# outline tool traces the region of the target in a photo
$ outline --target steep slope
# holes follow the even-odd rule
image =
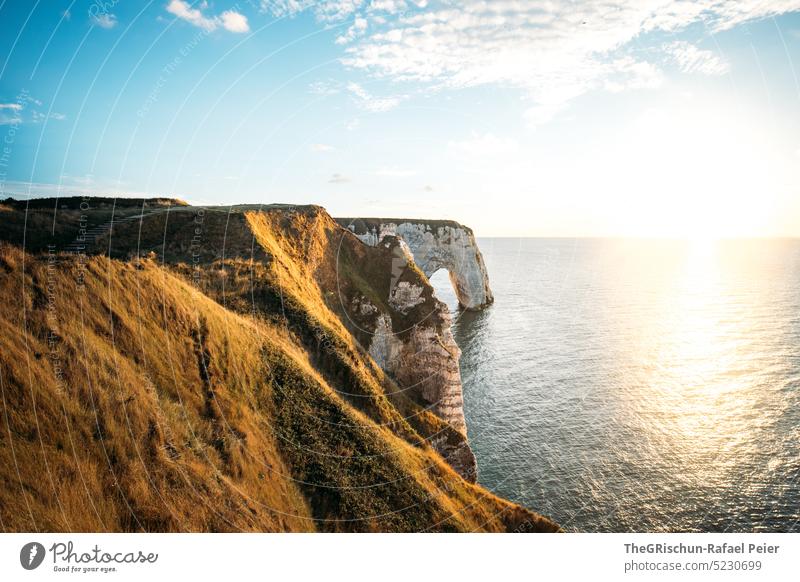
[[[342,232],[320,208],[277,208],[217,213],[191,209],[151,215],[127,232],[113,232],[110,246],[116,259],[63,254],[27,254],[14,245],[0,247],[0,349],[0,384],[3,424],[0,441],[0,526],[6,530],[95,531],[308,531],[554,531],[555,524],[465,481],[437,454],[437,440],[450,441],[454,451],[466,443],[460,431],[428,409],[416,390],[399,387],[362,348],[371,313],[351,322],[352,298],[364,296],[402,329],[405,314],[393,312],[387,295],[375,288],[382,253],[391,269],[392,251],[336,241]]]
[[[187,209],[145,217],[141,223],[123,224],[101,248],[110,248],[114,256],[127,257],[133,247],[140,253],[152,253],[198,284],[210,296],[239,312],[267,316],[292,330],[313,357],[313,363],[347,399],[377,422],[391,427],[400,436],[427,439],[464,478],[475,481],[476,463],[466,438],[458,358],[461,354],[452,337],[447,307],[435,298],[434,291],[399,239],[391,237],[374,247],[362,244],[353,234],[339,226],[322,208],[314,206],[290,207],[277,205],[266,207],[233,207],[221,209]],[[345,374],[342,370],[356,370],[356,374]]]
[[[152,263],[126,264],[97,258],[84,262],[74,257],[29,257],[13,247],[0,250],[2,312],[0,342],[4,430],[1,442],[3,528],[10,530],[84,531],[261,530],[312,530],[309,508],[277,449],[275,430],[266,411],[274,407],[266,378],[268,358],[282,351],[260,329],[224,309]]]

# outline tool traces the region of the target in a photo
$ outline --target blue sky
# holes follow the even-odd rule
[[[0,175],[3,196],[71,194],[172,195],[197,203],[318,202],[336,215],[411,216],[458,219],[486,236],[656,235],[661,236],[800,236],[800,0],[659,0],[440,2],[417,0],[295,0],[212,2],[97,0],[92,2],[0,0],[0,131],[3,141]]]

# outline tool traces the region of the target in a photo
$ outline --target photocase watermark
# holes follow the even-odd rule
[[[51,243],[46,246],[47,252],[46,257],[44,294],[45,298],[45,320],[47,325],[46,342],[48,350],[48,357],[55,379],[56,392],[62,395],[66,390],[66,384],[62,356],[60,352],[61,338],[59,331],[57,298],[59,293],[66,290],[60,289],[59,272],[60,247]],[[88,212],[90,208],[87,196],[83,198],[80,205],[80,214],[78,220],[78,233],[75,240],[74,253],[77,258],[76,291],[84,290],[87,259],[85,252],[86,233],[88,226]]]
[[[143,119],[149,112],[152,106],[158,102],[162,89],[166,85],[168,80],[182,63],[185,56],[186,47],[195,47],[199,40],[210,33],[206,30],[202,30],[193,37],[191,43],[180,49],[180,54],[175,56],[172,60],[163,67],[158,79],[149,93],[141,107],[137,111],[137,117]]]
[[[47,337],[48,355],[56,382],[56,392],[61,395],[65,390],[64,373],[58,347],[61,339],[58,330],[57,306],[56,302],[57,290],[57,270],[58,264],[57,253],[55,245],[49,243],[47,258],[45,291],[46,297],[45,318],[48,326]]]
[[[37,542],[29,542],[23,546],[20,552],[20,565],[26,570],[33,570],[39,567],[44,560],[46,553],[44,546]]]
[[[86,213],[91,209],[90,206],[88,197],[84,196],[79,207],[81,214],[79,215],[78,228],[78,232],[75,241],[80,244],[76,247],[78,251],[84,251],[86,247],[86,238],[88,227],[88,216]]]
[[[214,31],[211,29],[202,28],[196,32],[190,40],[179,49],[177,54],[166,64],[162,68],[158,78],[142,104],[137,111],[136,114],[139,119],[144,119],[148,114],[153,106],[158,103],[163,89],[167,84],[170,79],[189,56],[199,45],[202,40]],[[238,11],[240,4],[236,3],[228,10],[233,11]]]
[[[192,259],[192,283],[199,288],[203,271],[201,265],[201,247],[203,231],[203,224],[205,216],[205,210],[200,208],[194,218],[194,228],[190,244],[190,248]]]
[[[120,0],[95,0],[89,7],[87,12],[91,19],[96,19],[110,14],[111,10],[118,4]]]
[[[17,95],[13,103],[8,108],[12,113],[12,117],[8,120],[3,120],[6,128],[0,148],[0,194],[4,194],[6,189],[7,173],[10,164],[17,133],[22,122],[22,114],[28,102],[32,100],[29,91],[23,88]]]
[[[20,550],[20,565],[26,570],[33,570],[41,566],[48,555],[52,558],[52,568],[54,572],[73,573],[105,573],[116,572],[121,565],[143,565],[156,564],[160,554],[140,550],[106,551],[97,544],[85,551],[77,550],[72,541],[54,543],[47,551],[42,543],[36,542],[26,543]]]
[[[79,243],[74,253],[78,256],[78,274],[76,280],[77,285],[79,290],[83,289],[85,282],[86,265],[87,261],[86,250],[86,238],[88,227],[88,216],[87,212],[91,209],[88,197],[84,196],[79,206],[80,214],[78,220],[78,234],[75,240]]]

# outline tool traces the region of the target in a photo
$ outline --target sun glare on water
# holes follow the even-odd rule
[[[683,265],[674,271],[674,278],[662,311],[658,348],[652,353],[657,359],[654,373],[647,383],[654,391],[655,398],[649,401],[670,429],[670,448],[683,450],[687,463],[684,468],[686,478],[705,486],[721,486],[729,469],[733,472],[738,465],[737,455],[751,454],[748,444],[757,440],[760,429],[750,413],[765,397],[757,362],[750,345],[759,332],[752,328],[754,319],[748,313],[762,305],[754,291],[734,293],[730,287],[731,271],[742,273],[750,271],[757,277],[757,267],[742,248],[748,243],[720,240],[703,233],[685,241]]]

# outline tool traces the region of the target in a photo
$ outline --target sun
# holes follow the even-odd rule
[[[638,187],[644,199],[625,220],[631,223],[640,222],[653,236],[673,236],[700,241],[727,238],[763,236],[774,220],[776,181],[773,169],[774,148],[758,127],[730,111],[699,106],[694,108],[668,108],[647,110],[626,133],[629,175],[625,180],[626,188]],[[635,215],[643,209],[649,210],[647,218]]]

